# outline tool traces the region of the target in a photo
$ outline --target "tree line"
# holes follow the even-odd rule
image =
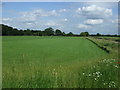
[[[3,24],[0,24],[0,27],[2,27],[2,36],[112,36],[110,35],[102,35],[98,33],[93,35],[91,35],[87,32],[82,32],[78,35],[79,34],[74,34],[71,32],[67,33],[63,32],[62,31],[58,29],[54,30],[54,29],[50,27],[45,29],[46,30],[41,31],[43,30],[29,30],[31,29],[23,30],[19,30],[16,28],[11,27]],[[114,36],[118,36],[116,35],[111,35]]]
[[[2,24],[0,25],[2,28],[2,36],[71,36],[75,35],[71,32],[67,34],[66,33],[61,31],[62,30],[56,29],[54,32],[54,29],[50,27],[45,29],[46,30],[41,31],[43,30],[29,30],[31,29],[23,30],[19,30],[15,28]]]

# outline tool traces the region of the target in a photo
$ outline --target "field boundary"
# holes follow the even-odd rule
[[[103,50],[108,53],[110,53],[110,51],[106,48],[102,46],[101,46],[94,41],[88,38],[85,38],[88,40],[95,44],[95,45]]]

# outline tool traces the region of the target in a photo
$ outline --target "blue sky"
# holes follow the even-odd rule
[[[118,7],[117,2],[3,2],[2,5],[2,23],[19,29],[26,29],[43,30],[48,27],[51,27],[55,29],[59,29],[67,33],[70,32],[72,32],[76,34],[79,34],[80,32],[87,31],[92,34],[100,33],[103,34],[118,34]]]

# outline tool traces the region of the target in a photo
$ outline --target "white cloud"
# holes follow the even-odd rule
[[[89,5],[85,3],[83,8],[81,4],[82,3],[77,3],[74,5],[71,4],[71,7],[69,4],[64,7],[66,7],[64,10],[63,5],[61,8],[56,5],[57,4],[56,2],[53,10],[51,10],[52,6],[50,9],[46,7],[36,9],[30,10],[32,11],[27,11],[23,12],[23,11],[18,12],[17,16],[16,17],[14,13],[14,18],[13,15],[12,17],[10,12],[10,16],[11,17],[13,18],[5,18],[4,19],[5,24],[7,24],[11,26],[16,27],[19,29],[28,29],[26,28],[33,30],[31,29],[35,30],[39,29],[43,30],[48,27],[51,27],[60,29],[65,32],[67,32],[71,31],[74,33],[79,33],[82,31],[88,31],[91,33],[95,33],[99,32],[104,34],[105,33],[116,33],[117,29],[115,32],[117,20],[115,20],[117,13],[115,12],[113,16],[112,13],[112,9],[109,9],[112,7],[105,7],[101,5],[92,5],[94,4]],[[75,14],[75,9],[78,8],[76,11],[76,13]],[[114,9],[118,9],[115,7],[114,7]],[[79,9],[78,7],[77,5],[79,5]],[[69,8],[68,10],[68,6],[70,6]],[[33,8],[37,8],[38,7],[35,7]],[[100,24],[103,23],[105,24]],[[107,4],[109,4],[108,2]],[[34,7],[30,7],[32,8]],[[56,7],[58,8],[55,8]],[[77,16],[79,17],[76,17]],[[116,24],[113,24],[114,23]],[[99,25],[96,25],[97,24]],[[93,31],[94,30],[96,31]]]
[[[30,26],[34,23],[25,23],[29,26],[30,24]]]
[[[36,9],[36,10],[29,12],[35,15],[36,16],[49,16],[48,12],[43,11],[45,10],[40,9]]]
[[[58,16],[58,14],[56,10],[49,11],[45,11],[41,9],[37,9],[32,11],[27,12],[23,12],[21,17],[20,20],[20,21],[27,22],[32,22],[37,20],[38,18],[43,17],[54,16]]]
[[[24,24],[26,28],[32,28],[36,27],[35,21],[34,23],[27,22],[29,23],[26,23]]]
[[[60,9],[59,12],[66,12],[68,10],[64,9]]]
[[[75,11],[78,13],[82,12],[81,11],[81,8],[79,8]]]
[[[90,28],[90,26],[83,24],[78,24],[77,28],[88,29]]]
[[[83,23],[88,24],[94,25],[95,24],[99,24],[103,23],[103,19],[89,19],[87,20]]]
[[[21,17],[20,21],[27,22],[31,22],[36,20],[37,18],[37,16],[35,14],[31,13],[26,13],[22,16]]]
[[[50,27],[55,26],[59,26],[61,25],[56,23],[52,21],[47,23],[44,25]]]
[[[2,18],[0,23],[10,26],[10,23],[14,20],[11,18]]]
[[[56,10],[53,10],[49,12],[48,15],[49,17],[49,15],[52,16],[58,16],[58,14]]]
[[[67,22],[69,20],[66,18],[62,20],[65,22]]]
[[[2,18],[3,23],[4,22],[8,22],[13,20],[10,18]]]
[[[116,2],[110,3],[112,2],[106,2],[108,3],[104,2],[86,2],[85,4],[89,6],[94,5],[101,7],[108,8],[116,8],[114,7],[118,8],[118,3]]]
[[[113,23],[117,23],[120,22],[120,19],[115,19],[110,21]]]
[[[27,12],[23,12],[20,18],[20,21],[25,22],[32,22],[36,21],[39,16],[44,16],[43,11],[40,9],[36,9],[38,10],[35,10]]]
[[[64,0],[1,0],[4,2],[119,2],[119,0],[66,0],[68,1]]]
[[[99,19],[108,17],[112,15],[112,9],[105,8],[96,6],[97,5],[92,5],[88,6],[80,8],[77,9],[76,12],[77,13],[80,15],[85,16],[90,19]]]

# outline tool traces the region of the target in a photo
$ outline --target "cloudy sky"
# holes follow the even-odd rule
[[[51,27],[55,29],[59,29],[67,33],[70,32],[72,32],[76,34],[79,34],[80,32],[87,31],[92,34],[100,33],[103,34],[118,34],[118,3],[116,2],[73,2],[75,3],[71,2],[3,2],[2,5],[2,23],[19,29],[26,29],[43,30],[48,27]]]

